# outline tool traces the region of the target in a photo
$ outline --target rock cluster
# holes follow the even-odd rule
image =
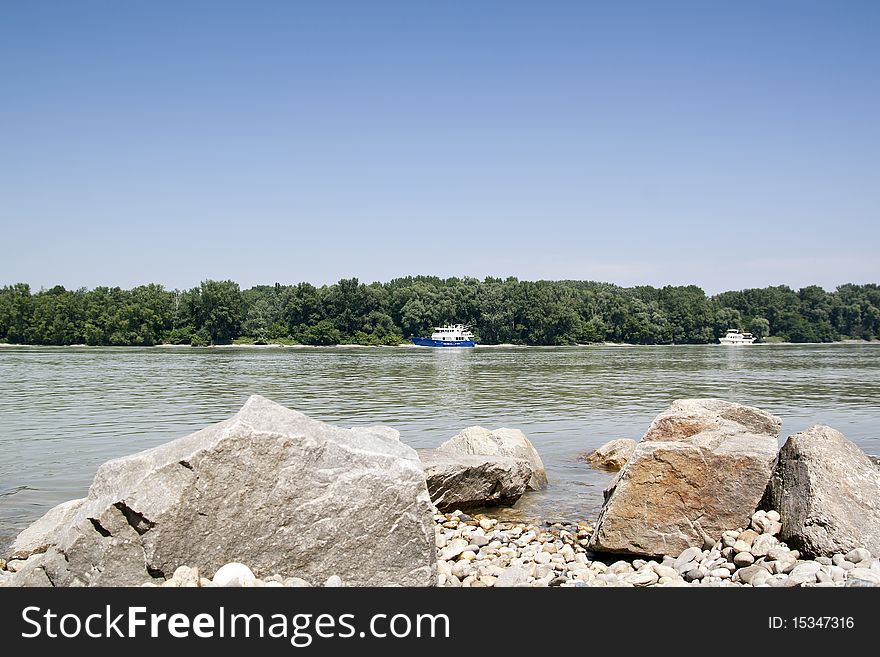
[[[319,584],[313,584],[302,578],[275,574],[262,578],[256,577],[249,567],[244,564],[236,562],[232,562],[223,566],[214,574],[213,578],[203,577],[198,567],[181,566],[176,569],[170,578],[160,583],[154,581],[144,582],[143,587],[179,587],[183,588],[196,587],[237,587],[248,588],[271,587],[288,587],[297,588],[317,586],[330,587],[341,587],[346,586],[338,575],[331,576]]]
[[[759,409],[716,399],[676,400],[670,408],[655,419],[605,493],[606,498],[590,544],[594,551],[654,556],[677,553],[690,546],[701,546],[725,529],[746,524],[761,500],[772,472],[778,449],[777,438],[781,423],[778,418]]]
[[[555,524],[545,527],[497,522],[492,518],[470,516],[458,512],[435,515],[438,559],[438,586],[489,587],[532,586],[594,587],[705,586],[792,587],[797,586],[880,586],[880,560],[864,547],[810,561],[776,538],[782,528],[776,511],[759,511],[752,515],[748,526],[723,532],[719,540],[704,547],[688,547],[679,554],[650,559],[633,558],[613,560],[588,552],[592,530],[588,525]]]

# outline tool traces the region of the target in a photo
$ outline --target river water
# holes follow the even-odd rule
[[[506,515],[528,519],[594,519],[602,502],[602,491],[612,477],[577,460],[578,455],[616,437],[640,438],[652,419],[676,398],[716,397],[760,407],[783,418],[781,440],[818,422],[836,427],[868,453],[880,454],[880,345],[848,343],[825,345],[757,345],[749,347],[697,346],[479,347],[472,349],[393,348],[69,348],[2,347],[0,356],[0,549],[22,529],[59,502],[84,496],[98,466],[106,460],[157,445],[230,417],[251,394],[260,394],[318,419],[346,426],[385,424],[400,430],[402,440],[413,447],[433,447],[470,425],[523,429],[543,457],[551,484],[546,491],[527,494]]]

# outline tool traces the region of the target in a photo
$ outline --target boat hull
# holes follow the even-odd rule
[[[418,338],[414,337],[412,340],[413,344],[418,346],[437,347],[475,347],[477,343],[473,340],[449,341],[440,340],[436,340],[429,338]]]

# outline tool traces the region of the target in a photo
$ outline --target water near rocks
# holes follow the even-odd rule
[[[0,356],[0,546],[7,546],[18,532],[59,502],[84,496],[98,466],[105,461],[164,443],[233,415],[251,394],[261,394],[317,419],[346,426],[386,424],[400,430],[402,440],[415,448],[436,447],[470,425],[523,429],[542,457],[551,484],[545,490],[526,493],[512,510],[492,513],[513,520],[556,519],[560,520],[595,519],[602,502],[602,490],[614,475],[578,461],[577,456],[616,438],[640,438],[656,415],[677,398],[717,397],[758,407],[782,418],[781,440],[814,424],[827,424],[841,431],[867,453],[880,455],[880,344],[835,344],[831,345],[773,345],[733,348],[717,346],[505,348],[481,347],[471,350],[440,350],[424,348],[74,348],[2,347]]]

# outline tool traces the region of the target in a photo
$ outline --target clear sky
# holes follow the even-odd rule
[[[1,1],[0,9],[0,285],[24,280],[34,286],[135,285],[148,282],[187,288],[206,278],[231,278],[246,287],[259,283],[330,282],[353,275],[366,282],[413,274],[604,280],[623,285],[696,283],[709,292],[784,283],[794,287],[880,280],[880,2],[742,2],[240,1]]]

